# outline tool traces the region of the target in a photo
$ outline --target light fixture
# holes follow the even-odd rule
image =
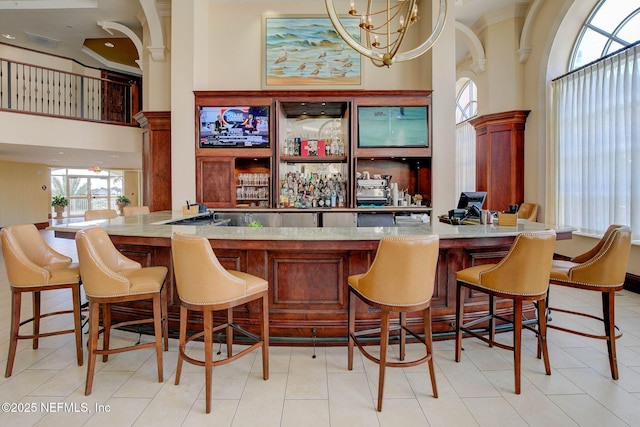
[[[325,0],[328,16],[339,35],[348,45],[362,55],[371,59],[374,65],[380,67],[385,66],[389,67],[394,63],[413,59],[423,54],[433,46],[441,34],[445,24],[447,9],[447,0],[439,0],[440,4],[438,18],[430,36],[418,46],[405,52],[400,52],[400,48],[411,25],[419,20],[417,0],[387,0],[383,2],[372,0],[366,0],[366,8],[361,13],[356,9],[355,0],[350,1],[350,6],[347,12],[351,16],[359,16],[362,41],[358,41],[347,31],[336,10],[334,0]],[[386,9],[380,7],[386,3]]]
[[[14,40],[17,38],[11,34],[5,33],[3,33],[2,36],[3,37],[9,40]]]

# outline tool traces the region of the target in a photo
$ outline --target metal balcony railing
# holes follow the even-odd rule
[[[98,78],[7,60],[0,57],[0,110],[4,110],[92,121],[127,124],[136,124],[133,116],[140,110],[139,82],[124,75],[114,80],[112,72],[108,74],[110,78]]]

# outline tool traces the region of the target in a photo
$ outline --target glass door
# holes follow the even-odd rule
[[[83,216],[86,210],[107,209],[117,209],[116,196],[123,194],[123,171],[113,171],[93,170],[88,173],[87,170],[69,169],[54,169],[52,172],[52,194],[62,194],[69,198],[69,204],[67,208],[67,217],[74,217]]]

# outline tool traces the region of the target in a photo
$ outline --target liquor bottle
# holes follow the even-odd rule
[[[294,151],[293,155],[296,156],[300,156],[301,154],[301,150],[300,152],[301,146],[301,138],[297,137],[299,138],[295,138],[294,143]]]

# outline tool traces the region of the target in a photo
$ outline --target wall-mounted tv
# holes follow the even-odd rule
[[[402,148],[429,147],[428,114],[428,106],[359,106],[357,111],[358,117],[358,148]]]
[[[234,148],[242,147],[263,148],[269,148],[269,106],[256,106],[222,107],[202,106],[200,110],[200,129],[199,148],[215,148],[219,147]]]

